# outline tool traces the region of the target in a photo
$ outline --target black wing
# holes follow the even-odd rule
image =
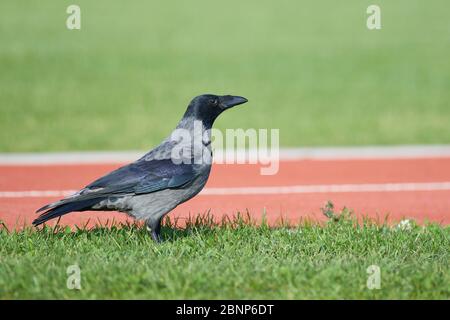
[[[39,209],[37,212],[46,211],[33,221],[33,225],[38,225],[46,221],[73,211],[83,211],[104,200],[113,195],[121,196],[129,194],[141,195],[167,189],[179,188],[193,181],[198,176],[191,164],[175,164],[171,159],[151,160],[140,159],[140,160],[120,168],[96,180],[74,195],[56,202],[47,205]]]

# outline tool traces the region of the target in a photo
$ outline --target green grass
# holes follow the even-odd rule
[[[335,1],[232,1],[223,2],[200,0],[193,3],[179,0],[170,2],[138,1],[127,3],[116,1],[77,1],[81,8],[82,28],[79,32],[65,29],[66,9],[72,1],[44,1],[1,1],[0,10],[0,152],[67,150],[147,149],[156,144],[171,131],[193,96],[205,92],[239,94],[249,98],[250,103],[224,114],[218,123],[218,128],[280,128],[281,146],[450,143],[450,21],[447,16],[450,6],[448,0],[422,0],[376,1],[382,10],[382,31],[369,31],[366,27],[366,8],[372,1],[350,0],[342,4]]]
[[[298,227],[281,226],[271,229],[264,223],[258,225],[250,222],[243,216],[220,223],[211,221],[208,216],[189,222],[186,228],[178,228],[167,224],[163,229],[164,242],[159,245],[153,243],[144,228],[134,225],[110,228],[100,227],[90,230],[81,229],[72,232],[62,228],[48,228],[38,231],[27,229],[17,232],[0,231],[0,298],[40,298],[101,299],[106,298],[181,299],[234,299],[325,299],[371,299],[450,299],[449,247],[450,243],[450,228],[436,225],[416,226],[403,229],[368,221],[358,224],[345,212],[340,215],[328,210],[329,221],[323,225],[305,222]],[[78,264],[81,271],[81,290],[69,290],[66,286],[68,266]],[[367,268],[372,265],[380,266],[381,273],[381,289],[367,289]]]

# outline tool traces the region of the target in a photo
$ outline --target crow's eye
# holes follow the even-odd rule
[[[210,102],[212,105],[217,106],[218,104],[218,99],[211,99]]]

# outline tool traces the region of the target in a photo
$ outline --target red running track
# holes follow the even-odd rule
[[[386,216],[392,222],[411,217],[420,223],[429,221],[445,224],[450,224],[450,188],[441,190],[340,192],[318,192],[254,194],[231,194],[220,195],[202,194],[175,209],[170,216],[181,218],[211,211],[215,216],[234,215],[238,211],[244,212],[248,210],[256,220],[260,219],[264,211],[269,222],[273,224],[282,217],[292,223],[297,223],[306,217],[318,220],[324,220],[320,209],[330,199],[338,210],[345,206],[354,210],[358,216],[366,215],[383,221]],[[450,158],[415,159],[337,160],[313,160],[281,161],[278,174],[271,176],[261,176],[259,165],[214,165],[206,188],[274,187],[353,184],[351,185],[398,183],[435,183],[450,182]],[[36,217],[35,210],[45,204],[56,200],[61,197],[35,197],[21,196],[20,191],[77,190],[102,175],[118,167],[118,164],[84,164],[82,165],[26,165],[16,166],[6,165],[0,166],[0,219],[10,228],[19,228],[30,223]],[[127,220],[124,214],[112,212],[83,212],[68,214],[61,219],[60,225],[84,225],[90,220],[89,226],[99,222]],[[18,193],[10,197],[6,192]]]

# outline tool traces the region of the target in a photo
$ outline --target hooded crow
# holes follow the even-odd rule
[[[212,162],[211,135],[211,128],[216,118],[224,111],[232,107],[247,102],[244,97],[230,95],[220,96],[208,94],[195,97],[190,103],[184,115],[171,135],[163,140],[161,144],[136,161],[120,168],[98,179],[74,194],[68,197],[40,208],[37,212],[42,212],[40,216],[32,222],[36,226],[49,220],[74,211],[118,211],[126,213],[136,219],[144,220],[153,240],[157,242],[161,241],[160,231],[161,221],[163,217],[177,206],[198,194],[204,188],[209,176]]]

